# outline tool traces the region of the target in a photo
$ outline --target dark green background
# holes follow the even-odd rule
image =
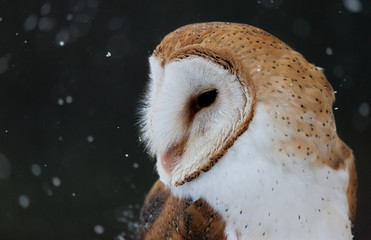
[[[0,239],[131,239],[139,209],[146,193],[157,177],[154,168],[154,162],[149,160],[139,142],[135,124],[137,107],[147,80],[148,68],[147,58],[155,47],[165,35],[176,28],[189,23],[209,21],[226,21],[246,23],[262,28],[276,36],[304,55],[311,62],[326,69],[327,77],[336,91],[335,113],[339,135],[354,150],[359,176],[359,205],[355,231],[356,239],[370,239],[370,197],[371,164],[369,156],[371,145],[370,114],[362,116],[358,108],[371,106],[371,69],[370,65],[371,45],[371,1],[361,0],[362,8],[359,12],[350,12],[342,0],[318,1],[281,0],[221,1],[180,0],[158,1],[120,1],[86,0],[22,1],[0,0],[0,154],[0,208]],[[26,209],[20,206],[19,201],[20,195],[26,195],[31,203]],[[33,163],[41,167],[41,176],[34,175],[31,170]],[[53,177],[58,177],[62,184],[57,188],[52,182]],[[103,234],[98,234],[93,228],[98,225],[104,228]],[[65,103],[66,96],[71,96],[73,100],[70,104]],[[332,48],[332,55],[326,54],[326,48]],[[94,142],[87,141],[88,136],[94,136]],[[65,46],[58,46],[61,40],[65,40]],[[58,99],[64,99],[63,105],[58,105]],[[105,57],[109,50],[111,57]]]

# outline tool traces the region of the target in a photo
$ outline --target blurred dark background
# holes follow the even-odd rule
[[[155,47],[167,33],[185,24],[209,21],[227,21],[251,24],[270,32],[304,55],[308,61],[325,68],[327,78],[337,92],[334,108],[339,135],[354,150],[359,176],[359,204],[354,239],[370,239],[371,233],[370,153],[371,145],[370,109],[371,99],[371,1],[361,0],[299,1],[295,0],[208,1],[191,0],[147,1],[60,0],[24,1],[0,0],[0,239],[132,239],[139,210],[145,195],[157,177],[154,168],[154,162],[149,160],[140,143],[135,125],[137,118],[136,111],[147,81],[148,67],[147,58]]]

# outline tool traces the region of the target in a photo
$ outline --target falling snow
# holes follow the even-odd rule
[[[0,179],[6,179],[10,176],[11,170],[11,166],[9,161],[4,155],[0,153]]]
[[[108,51],[106,54],[106,57],[111,57],[111,52]]]
[[[45,181],[42,185],[42,188],[44,192],[47,192],[45,193],[49,196],[52,196],[53,195],[53,191],[51,190],[50,185],[46,182]]]
[[[141,209],[139,204],[134,204],[136,205],[129,204],[126,209],[122,210],[117,218],[117,220],[125,225],[127,229],[131,232],[135,232],[138,226],[137,220],[139,220],[136,217],[135,210]],[[125,239],[126,234],[125,233],[121,233],[116,239]]]
[[[329,47],[327,47],[325,51],[327,55],[332,55],[333,53],[333,49]]]
[[[114,240],[125,240],[125,233],[124,232],[120,233],[120,234],[116,236]]]
[[[71,21],[73,18],[73,14],[68,14],[66,17],[67,22],[68,21]]]
[[[95,225],[94,228],[95,233],[99,235],[103,234],[104,232],[104,227],[101,225]]]
[[[71,104],[73,101],[73,100],[72,96],[66,96],[65,100],[67,104]]]
[[[358,109],[361,116],[363,117],[367,117],[369,115],[370,111],[370,105],[366,102],[364,102],[360,104],[359,109]]]
[[[42,171],[40,165],[39,165],[35,163],[31,165],[31,170],[32,174],[36,176],[40,176]]]
[[[28,32],[34,30],[37,25],[38,21],[38,19],[36,15],[35,14],[31,14],[33,15],[30,15],[25,19],[24,24],[24,30]]]
[[[47,32],[53,30],[55,26],[56,25],[55,20],[50,17],[46,16],[43,17],[42,16],[38,22],[38,26],[39,30],[43,32]]]
[[[19,205],[23,208],[28,208],[30,204],[30,200],[28,196],[23,194],[24,195],[20,195],[18,199],[18,201]]]
[[[60,178],[56,177],[53,177],[52,179],[52,183],[55,187],[59,187],[61,185],[61,181]]]
[[[362,2],[359,0],[344,0],[343,3],[344,3],[344,7],[349,11],[354,13],[358,13],[359,12],[362,10]]]
[[[90,135],[87,137],[87,141],[90,143],[92,143],[94,141],[94,137]]]
[[[0,74],[4,73],[4,71],[5,73],[8,67],[8,59],[5,57],[0,57]]]
[[[41,15],[47,15],[51,12],[52,6],[50,3],[47,3],[43,4],[40,10]]]
[[[64,104],[64,100],[60,98],[57,100],[58,105],[63,105]]]

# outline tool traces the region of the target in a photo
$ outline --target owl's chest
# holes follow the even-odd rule
[[[190,197],[194,199],[203,198],[214,209],[219,213],[226,223],[225,232],[229,239],[258,239],[262,238],[271,239],[351,239],[350,222],[348,216],[346,193],[346,184],[348,176],[345,172],[336,172],[325,167],[321,169],[314,169],[309,165],[303,165],[299,163],[295,165],[289,165],[284,168],[274,161],[276,157],[257,143],[249,140],[247,136],[241,136],[228,152],[211,170],[194,181],[172,190],[176,195]]]

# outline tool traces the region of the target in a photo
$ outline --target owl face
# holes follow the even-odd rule
[[[153,55],[150,59],[150,82],[143,117],[144,128],[143,135],[147,141],[149,150],[157,159],[156,165],[161,180],[165,183],[174,185],[181,184],[197,176],[203,171],[207,171],[220,156],[214,155],[223,151],[224,145],[241,123],[246,111],[251,107],[251,98],[244,88],[237,76],[211,60],[204,57],[190,55],[184,58],[175,58],[162,67],[160,60]]]

